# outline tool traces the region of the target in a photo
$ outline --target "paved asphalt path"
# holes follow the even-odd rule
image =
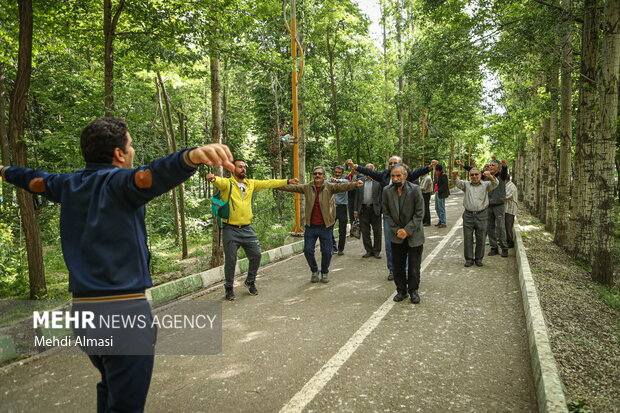
[[[310,273],[302,254],[260,269],[257,284],[260,294],[251,297],[239,281],[236,286],[237,302],[223,302],[223,341],[221,354],[209,356],[157,356],[146,412],[536,412],[536,403],[523,312],[513,249],[509,258],[485,257],[483,267],[464,268],[461,221],[462,195],[452,195],[447,202],[448,228],[425,227],[426,238],[419,304],[393,303],[394,283],[387,280],[385,259],[363,258],[361,241],[348,238],[344,256],[333,256],[329,284],[310,284]],[[51,355],[0,371],[0,412],[95,412],[95,386],[99,376],[85,356]],[[224,288],[220,286],[192,299],[199,300],[222,300]]]

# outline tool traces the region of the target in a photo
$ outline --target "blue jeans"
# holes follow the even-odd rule
[[[446,216],[445,199],[440,198],[438,194],[435,194],[435,207],[438,218],[440,224],[446,224]]]
[[[385,245],[386,259],[387,263],[387,267],[389,271],[393,271],[392,254],[391,244],[390,237],[390,229],[388,221],[384,215],[383,220],[383,226]]]
[[[321,273],[326,275],[329,271],[329,267],[333,251],[333,226],[327,227],[324,225],[314,225],[310,226],[305,226],[304,237],[304,254],[312,272],[318,272],[318,266],[315,257],[315,248],[316,240],[319,239],[321,251]]]

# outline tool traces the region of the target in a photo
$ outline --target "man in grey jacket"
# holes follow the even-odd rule
[[[410,295],[412,303],[416,304],[420,302],[419,292],[420,272],[424,239],[424,232],[422,222],[424,214],[424,200],[419,186],[407,181],[407,167],[401,164],[393,166],[390,173],[392,184],[383,190],[383,212],[388,221],[393,262],[394,277],[397,293],[393,300],[398,302],[402,301]]]
[[[452,183],[465,193],[463,200],[464,209],[463,216],[463,229],[464,243],[465,267],[471,267],[474,263],[478,266],[483,266],[482,260],[484,256],[485,237],[488,223],[488,215],[487,208],[489,205],[489,198],[488,193],[495,189],[499,185],[499,180],[488,171],[484,171],[485,181],[481,181],[481,171],[477,168],[473,167],[468,170],[470,181],[457,180],[458,170],[452,171]],[[476,246],[475,257],[473,251],[473,242],[474,230],[476,238]]]

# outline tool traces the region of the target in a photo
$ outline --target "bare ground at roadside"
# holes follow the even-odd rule
[[[552,349],[559,368],[565,391],[567,402],[578,402],[585,399],[589,412],[620,412],[620,311],[612,308],[601,299],[595,282],[591,280],[589,273],[553,242],[553,235],[544,231],[544,227],[539,220],[531,215],[520,205],[518,218],[540,301],[543,308],[546,322],[549,331]]]

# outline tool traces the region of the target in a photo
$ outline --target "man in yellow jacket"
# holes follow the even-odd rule
[[[235,167],[230,178],[223,178],[210,174],[206,174],[206,179],[214,184],[221,191],[221,199],[226,201],[230,199],[230,214],[229,219],[223,219],[223,243],[225,259],[224,271],[225,275],[225,286],[226,298],[230,301],[236,300],[233,288],[235,267],[236,267],[238,248],[242,247],[246,253],[249,263],[248,273],[244,285],[248,288],[250,295],[259,295],[255,284],[255,280],[261,259],[261,251],[258,238],[251,224],[253,216],[252,207],[252,196],[254,192],[263,189],[281,187],[288,184],[298,184],[298,179],[289,179],[261,180],[247,179],[246,162],[242,159],[235,159],[233,162]]]

